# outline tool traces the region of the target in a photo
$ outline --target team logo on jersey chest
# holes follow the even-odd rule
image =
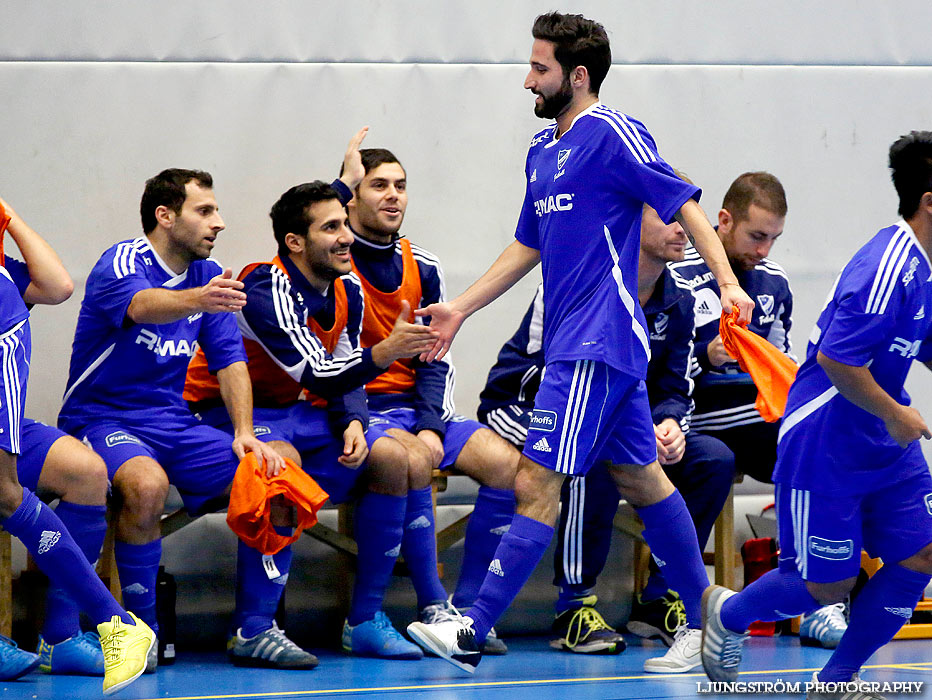
[[[759,308],[764,315],[769,315],[773,313],[774,309],[774,299],[773,295],[766,294],[756,295]]]
[[[838,541],[830,540],[814,536],[808,537],[808,547],[809,553],[816,557],[832,560],[843,560],[851,558],[853,554],[853,541],[849,539],[842,541]]]
[[[926,508],[930,515],[932,515],[932,493],[925,495],[924,500]]]
[[[530,416],[529,425],[529,430],[535,430],[543,432],[551,432],[555,429],[557,422],[557,414],[552,411],[535,409]]]
[[[649,339],[661,341],[665,339],[670,316],[664,313],[660,313],[655,316],[653,327],[653,331]]]

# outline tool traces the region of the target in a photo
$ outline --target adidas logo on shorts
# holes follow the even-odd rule
[[[489,566],[488,571],[491,573],[500,577],[504,577],[504,573],[499,559],[493,559]]]
[[[430,520],[426,516],[422,515],[412,521],[408,524],[407,529],[420,529],[429,528],[431,524]]]
[[[59,540],[61,536],[61,533],[57,531],[50,531],[46,530],[41,533],[40,540],[37,552],[40,555],[44,554],[50,550]]]
[[[533,450],[549,453],[553,451],[552,450],[546,438],[547,437],[541,437],[532,447]]]

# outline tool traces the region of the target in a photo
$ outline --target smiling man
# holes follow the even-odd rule
[[[754,305],[739,286],[719,240],[698,204],[699,189],[681,180],[659,154],[652,136],[641,122],[600,103],[598,93],[611,64],[611,52],[605,27],[585,17],[554,12],[537,17],[532,30],[534,40],[524,87],[535,95],[535,115],[555,120],[532,137],[525,167],[527,186],[514,240],[485,274],[456,299],[419,310],[441,334],[437,345],[424,359],[442,358],[466,317],[492,302],[540,262],[544,286],[543,344],[546,370],[535,404],[515,484],[518,511],[498,548],[474,605],[460,619],[431,625],[412,623],[408,631],[425,647],[470,672],[479,661],[475,648],[524,585],[551,540],[564,478],[585,475],[594,464],[609,462],[609,471],[623,496],[636,507],[646,527],[644,535],[670,582],[682,595],[690,628],[699,628],[699,598],[707,580],[690,515],[682,498],[660,467],[645,381],[650,350],[644,313],[636,302],[641,218],[644,203],[656,210],[664,224],[678,220],[704,256],[721,287],[723,306],[737,305],[745,321]]]

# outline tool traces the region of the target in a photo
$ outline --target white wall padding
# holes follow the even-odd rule
[[[611,38],[616,63],[903,65],[932,64],[932,49],[922,28],[929,26],[932,10],[927,0],[888,1],[844,0],[817,3],[810,0],[718,0],[709,3],[692,0],[581,0],[561,8],[531,0],[455,2],[451,0],[354,0],[347,2],[292,0],[161,0],[157,2],[114,0],[4,0],[0,9],[0,60],[154,61],[523,63],[528,59],[530,24],[538,13],[555,9],[582,13],[605,24]]]

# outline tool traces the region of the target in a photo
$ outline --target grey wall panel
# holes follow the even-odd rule
[[[430,0],[329,2],[298,0],[229,0],[192,3],[185,0],[142,1],[98,0],[77,3],[64,0],[3,0],[0,28],[0,59],[24,60],[241,61],[301,62],[444,62],[473,63],[526,62],[529,51],[529,27],[535,16],[553,5],[529,0],[504,3],[493,0],[479,0],[469,3]],[[904,65],[932,64],[932,48],[917,27],[929,26],[932,8],[925,0],[882,1],[856,0],[816,3],[805,0],[719,0],[713,3],[690,0],[635,1],[581,0],[571,8],[604,23],[613,41],[616,63]]]
[[[138,203],[144,180],[166,166],[198,167],[211,170],[227,228],[219,240],[215,255],[236,270],[251,260],[269,258],[274,248],[266,212],[279,194],[296,182],[335,176],[348,137],[362,123],[373,127],[367,145],[393,148],[409,170],[410,202],[404,233],[442,258],[451,295],[461,291],[482,272],[510,240],[523,193],[523,162],[528,139],[543,123],[532,116],[530,95],[521,89],[525,69],[516,65],[163,64],[0,63],[5,92],[16,96],[14,107],[0,110],[0,131],[4,139],[0,193],[58,248],[80,287],[64,306],[34,312],[35,356],[28,408],[35,418],[54,418],[65,381],[66,362],[85,277],[103,248],[138,231]],[[704,187],[703,205],[713,218],[729,181],[745,169],[769,169],[785,182],[789,200],[787,227],[773,254],[788,269],[797,297],[795,340],[800,351],[839,267],[870,234],[895,219],[896,201],[884,166],[889,143],[911,128],[932,127],[932,104],[911,97],[932,79],[932,68],[616,66],[603,87],[604,101],[645,121],[659,143],[662,155]],[[497,350],[523,314],[537,278],[533,274],[501,300],[469,320],[455,346],[458,408],[469,415]]]

